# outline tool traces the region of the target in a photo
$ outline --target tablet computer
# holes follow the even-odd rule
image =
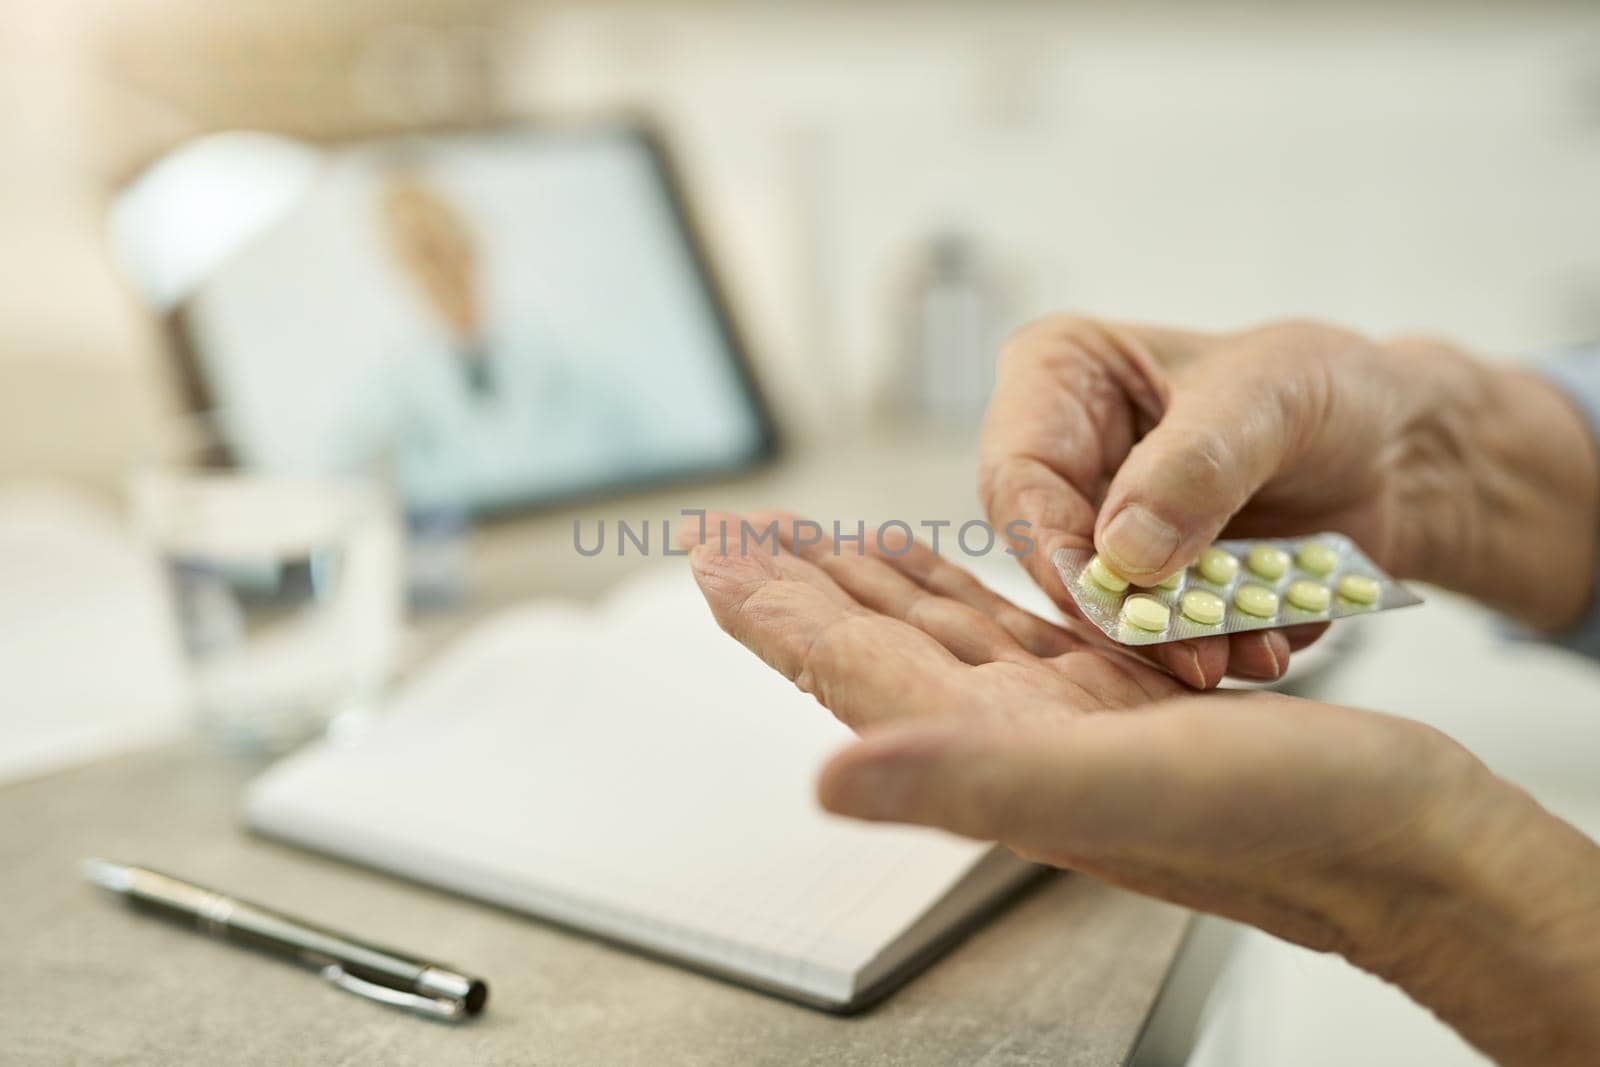
[[[738,470],[774,453],[775,431],[660,141],[641,127],[609,125],[439,133],[320,147],[294,194],[199,278],[177,303],[174,322],[193,383],[222,420],[235,462],[265,471],[328,472],[384,469],[413,511],[497,512],[617,489]]]

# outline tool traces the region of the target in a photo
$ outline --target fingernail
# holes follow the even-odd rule
[[[1189,668],[1185,679],[1192,687],[1203,689],[1207,687],[1207,680],[1197,652],[1191,648],[1188,653]]]
[[[1101,549],[1110,559],[1113,566],[1124,574],[1156,571],[1163,567],[1177,550],[1181,538],[1178,530],[1142,506],[1135,504],[1124,507],[1107,526],[1101,540]]]
[[[1192,688],[1201,689],[1206,688],[1206,679],[1197,651],[1185,644],[1166,645],[1160,655],[1161,661],[1181,681]]]
[[[1276,680],[1284,674],[1285,665],[1279,654],[1272,635],[1262,635],[1262,643],[1271,665],[1271,672],[1269,679]]]

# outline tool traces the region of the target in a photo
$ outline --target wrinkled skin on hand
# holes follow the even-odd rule
[[[1040,547],[1022,562],[1065,611],[1074,610],[1049,561],[1057,547],[1094,547],[1122,575],[1147,586],[1191,563],[1218,536],[1288,536],[1335,530],[1353,537],[1386,571],[1459,590],[1543,628],[1555,629],[1576,619],[1592,586],[1594,538],[1600,519],[1600,476],[1583,420],[1551,387],[1531,375],[1479,363],[1440,343],[1418,340],[1379,343],[1333,326],[1293,321],[1230,334],[1202,334],[1057,315],[1021,331],[1006,347],[984,429],[979,491],[995,528],[1024,519]],[[1316,638],[1319,628],[1213,637],[1157,646],[1148,654],[1192,687],[1213,687],[1225,673],[1268,679],[1282,675],[1292,650]]]
[[[1313,948],[1335,951],[1401,984],[1483,1048],[1510,1063],[1581,1063],[1600,1046],[1600,899],[1600,861],[1593,846],[1434,730],[1407,720],[1268,694],[1194,693],[1152,664],[1086,643],[1072,632],[1012,605],[924,546],[886,540],[882,551],[837,552],[830,543],[795,544],[792,516],[708,516],[713,527],[763,529],[777,517],[782,551],[742,547],[739,535],[686,536],[695,577],[720,626],[863,735],[823,769],[818,792],[825,808],[857,818],[922,824],[999,842],[1039,862],[1081,870],[1143,893],[1237,919]]]

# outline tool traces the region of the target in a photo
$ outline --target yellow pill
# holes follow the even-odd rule
[[[1137,628],[1152,632],[1161,632],[1167,628],[1170,615],[1169,609],[1158,601],[1148,596],[1131,596],[1123,603],[1121,615],[1124,620]]]
[[[1381,593],[1381,584],[1375,579],[1363,575],[1349,574],[1339,579],[1338,590],[1340,596],[1353,602],[1368,605],[1376,603]]]
[[[1327,586],[1310,580],[1296,580],[1290,584],[1286,592],[1286,597],[1291,604],[1307,611],[1318,612],[1326,610],[1330,604],[1331,594]]]
[[[1091,558],[1086,568],[1086,572],[1094,583],[1106,590],[1112,592],[1121,592],[1127,589],[1129,584],[1128,580],[1110,570],[1097,554]]]
[[[1137,588],[1150,589],[1156,589],[1166,591],[1173,591],[1179,588],[1182,583],[1183,577],[1183,572],[1179,571],[1166,579],[1152,586],[1140,586]]]
[[[1264,586],[1252,584],[1243,584],[1237,589],[1234,599],[1235,605],[1244,613],[1263,618],[1271,618],[1277,613],[1279,600],[1277,594]]]
[[[1296,558],[1299,567],[1306,572],[1320,576],[1325,576],[1332,572],[1338,563],[1338,551],[1327,544],[1315,541],[1308,541],[1299,548]]]
[[[1206,625],[1215,625],[1223,619],[1225,612],[1225,605],[1222,599],[1211,592],[1201,589],[1192,589],[1185,592],[1180,600],[1180,609],[1185,616],[1194,621]]]
[[[1217,585],[1226,585],[1235,577],[1239,568],[1239,560],[1224,550],[1213,546],[1205,550],[1201,555],[1197,565],[1197,570],[1204,579]]]
[[[1275,581],[1286,573],[1290,562],[1288,554],[1283,550],[1271,545],[1257,544],[1248,551],[1246,563],[1250,571],[1264,578]]]

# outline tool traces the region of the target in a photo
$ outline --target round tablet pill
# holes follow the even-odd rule
[[[1259,576],[1274,581],[1283,576],[1288,569],[1290,560],[1287,552],[1272,545],[1259,544],[1251,547],[1247,555],[1246,564],[1250,571]]]
[[[1309,573],[1320,576],[1326,576],[1334,570],[1338,562],[1338,552],[1332,547],[1320,541],[1309,541],[1300,546],[1296,556],[1296,560],[1300,568]]]
[[[1155,589],[1165,591],[1175,591],[1181,586],[1184,572],[1180,571],[1153,585],[1141,585],[1136,587],[1142,589]]]
[[[1131,596],[1123,604],[1121,614],[1124,620],[1137,628],[1152,632],[1161,632],[1167,628],[1170,615],[1169,609],[1158,601],[1148,596]]]
[[[1185,592],[1180,599],[1180,609],[1183,615],[1196,622],[1206,625],[1213,625],[1221,622],[1225,613],[1225,605],[1222,599],[1209,591],[1201,589],[1192,589]]]
[[[1235,577],[1239,568],[1239,560],[1223,549],[1212,546],[1202,552],[1197,565],[1197,570],[1204,579],[1218,585],[1225,585]]]
[[[1089,562],[1086,568],[1086,572],[1094,583],[1104,589],[1111,592],[1121,592],[1127,589],[1129,582],[1124,578],[1114,572],[1096,554]]]
[[[1369,605],[1377,602],[1381,592],[1381,584],[1375,579],[1363,575],[1349,574],[1342,577],[1338,583],[1338,592],[1341,597],[1356,603]]]
[[[1237,590],[1234,597],[1235,605],[1245,613],[1262,618],[1270,618],[1276,614],[1278,609],[1278,597],[1276,593],[1263,586],[1252,584],[1243,584]]]
[[[1308,611],[1319,612],[1326,610],[1330,604],[1331,594],[1328,587],[1318,582],[1307,580],[1295,580],[1289,585],[1286,592],[1286,598],[1292,605]]]

